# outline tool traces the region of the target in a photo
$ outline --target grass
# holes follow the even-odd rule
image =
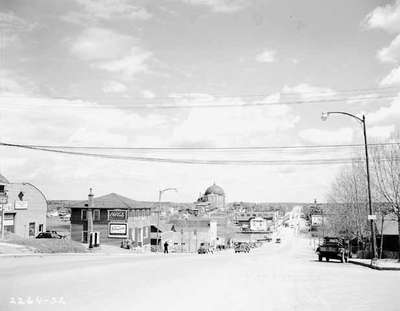
[[[83,253],[87,252],[87,248],[85,246],[78,242],[66,239],[33,239],[35,238],[27,239],[21,238],[15,235],[8,235],[5,242],[21,245],[31,249],[36,253]]]

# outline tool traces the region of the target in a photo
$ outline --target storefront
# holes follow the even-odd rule
[[[88,236],[89,232],[100,232],[100,243],[119,245],[122,240],[129,239],[135,246],[150,250],[150,208],[138,206],[137,202],[133,200],[114,193],[103,196],[94,198],[93,194],[89,194],[88,200],[79,202],[71,206],[71,239],[85,243],[88,243]]]
[[[29,183],[10,183],[7,179],[0,175],[0,205],[3,210],[0,214],[0,232],[2,227],[4,227],[4,233],[16,234],[21,237],[28,238],[33,238],[40,232],[45,231],[46,227],[47,200],[41,191],[33,185]],[[1,219],[3,214],[5,219]]]

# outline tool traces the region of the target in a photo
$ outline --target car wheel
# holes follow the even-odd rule
[[[318,261],[320,261],[321,263],[322,259],[322,256],[319,255],[318,257]]]
[[[326,256],[326,261],[329,262],[329,258],[327,257]]]

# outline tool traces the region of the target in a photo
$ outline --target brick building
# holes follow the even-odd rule
[[[4,218],[3,223],[5,233],[12,233],[24,238],[35,237],[38,233],[46,230],[47,201],[43,193],[36,187],[32,184],[28,183],[10,183],[4,176],[0,175],[0,196],[7,201],[3,204],[4,210]],[[0,214],[0,222],[1,220],[1,212]]]
[[[79,202],[71,206],[71,239],[85,243],[88,243],[88,232],[100,232],[100,243],[119,245],[123,239],[128,239],[133,241],[134,246],[140,247],[147,251],[150,250],[150,208],[138,206],[138,202],[115,193],[110,194],[94,198],[93,194],[90,192],[88,200]]]

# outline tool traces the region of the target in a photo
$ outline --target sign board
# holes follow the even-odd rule
[[[314,214],[316,215],[311,215],[311,225],[314,226],[318,226],[322,225],[323,220],[323,216],[319,214]]]
[[[20,201],[16,200],[14,206],[15,209],[27,209],[28,207],[28,201]]]
[[[127,223],[109,223],[109,232],[108,236],[111,237],[127,237],[128,228]]]
[[[127,210],[108,210],[108,220],[111,221],[123,221],[127,220],[128,212]]]
[[[376,220],[377,218],[377,216],[375,215],[368,215],[368,220]]]

